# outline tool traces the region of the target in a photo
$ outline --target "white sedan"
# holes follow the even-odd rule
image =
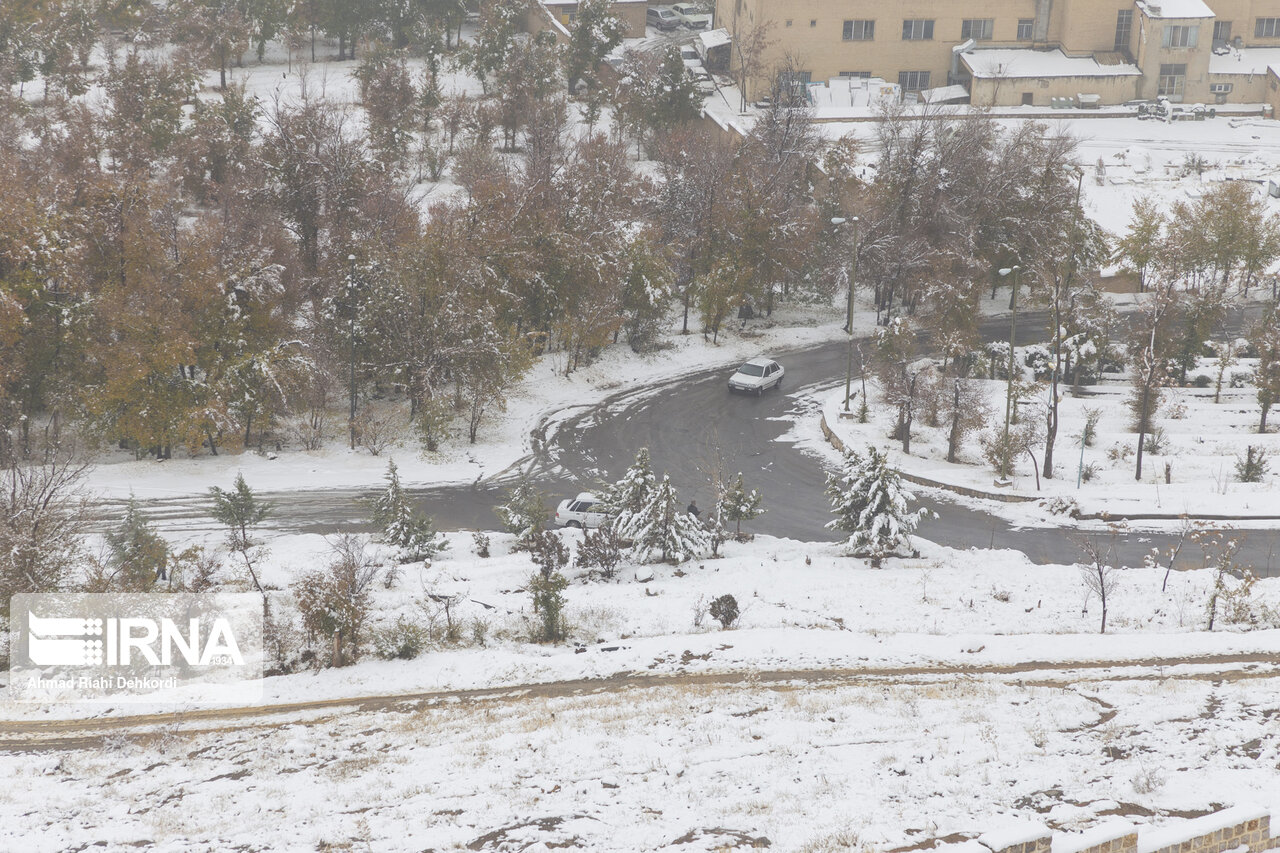
[[[754,358],[743,364],[728,380],[728,387],[731,392],[737,391],[750,392],[760,395],[765,389],[781,387],[785,371],[783,367],[775,361],[765,358]]]
[[[561,502],[555,512],[554,521],[557,526],[584,529],[591,529],[600,527],[607,520],[608,516],[598,510],[599,500],[594,494],[584,492],[579,494],[575,497]]]

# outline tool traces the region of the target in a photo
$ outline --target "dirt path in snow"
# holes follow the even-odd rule
[[[1145,660],[1101,660],[1070,662],[1032,661],[1009,665],[870,667],[819,669],[743,670],[661,674],[628,671],[607,677],[482,688],[331,698],[282,703],[88,719],[0,722],[0,751],[12,752],[96,748],[111,738],[201,734],[245,728],[320,724],[342,712],[410,711],[440,703],[499,701],[560,698],[643,689],[706,687],[762,687],[778,690],[817,689],[886,680],[904,682],[975,676],[1015,677],[1017,683],[1030,687],[1069,687],[1088,681],[1184,680],[1215,681],[1280,678],[1279,652],[1160,658]],[[1164,667],[1190,665],[1213,668],[1173,674],[1163,672]]]

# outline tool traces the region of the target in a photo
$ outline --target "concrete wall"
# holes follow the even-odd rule
[[[1074,97],[1080,93],[1100,95],[1104,104],[1122,103],[1139,97],[1143,78],[1136,76],[1101,76],[1096,77],[1042,78],[974,78],[970,84],[971,102],[976,105],[989,106],[1016,106],[1024,103],[1023,95],[1030,92],[1033,106],[1049,107],[1053,97]]]

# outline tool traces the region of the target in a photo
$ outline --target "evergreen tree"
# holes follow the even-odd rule
[[[167,542],[155,532],[142,513],[136,498],[131,496],[126,507],[125,515],[119,526],[106,534],[105,539],[109,554],[107,563],[114,586],[125,591],[142,591],[150,588],[157,579],[166,578],[170,551]]]
[[[741,522],[753,520],[763,513],[762,505],[762,496],[757,489],[746,490],[743,475],[739,473],[735,481],[724,490],[718,502],[717,515],[725,522],[735,522],[735,536],[741,537]]]
[[[394,461],[389,461],[386,477],[387,489],[372,500],[372,513],[374,522],[382,532],[381,537],[383,541],[399,548],[399,558],[401,562],[411,562],[429,559],[438,553],[448,548],[448,543],[435,531],[430,518],[415,511],[410,504],[408,497],[401,484]]]
[[[549,513],[543,493],[535,488],[528,480],[522,479],[515,486],[508,490],[506,502],[496,507],[494,511],[501,521],[505,530],[516,535],[522,543],[544,529]]]
[[[684,562],[705,551],[708,546],[708,535],[697,519],[683,511],[668,475],[664,475],[663,480],[652,491],[643,509],[631,519],[630,537],[636,558],[644,562],[651,561],[655,555],[662,561]]]
[[[634,520],[644,509],[655,487],[655,476],[653,472],[648,448],[641,448],[632,464],[618,481],[606,489],[600,503],[601,511],[610,516],[612,529],[624,540],[633,539],[631,533]]]
[[[916,496],[903,488],[899,474],[889,466],[885,454],[870,446],[866,457],[847,451],[840,471],[827,477],[827,492],[837,518],[826,526],[851,534],[845,544],[853,555],[869,557],[876,567],[885,556],[910,547],[910,535],[915,529],[920,518],[927,514],[927,509],[909,510],[908,505]]]
[[[242,557],[255,589],[260,593],[264,592],[254,566],[258,542],[252,538],[252,531],[272,513],[273,505],[259,498],[247,485],[242,474],[237,474],[232,490],[225,491],[218,487],[211,488],[209,493],[213,503],[211,513],[216,520],[227,528],[228,548]]]

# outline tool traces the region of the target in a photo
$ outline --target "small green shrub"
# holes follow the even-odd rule
[[[740,614],[737,601],[733,595],[726,594],[717,598],[711,603],[709,611],[711,616],[720,623],[722,630],[727,630],[734,625]]]

